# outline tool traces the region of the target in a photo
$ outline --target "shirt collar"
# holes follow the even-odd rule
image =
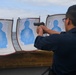
[[[72,32],[76,33],[76,28],[74,28],[70,30],[67,32],[71,32],[74,33]]]

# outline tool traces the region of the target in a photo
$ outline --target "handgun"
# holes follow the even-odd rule
[[[39,22],[41,23],[34,23],[34,27],[35,26],[45,25],[45,23],[43,22]]]

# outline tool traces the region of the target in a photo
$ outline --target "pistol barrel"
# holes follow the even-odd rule
[[[43,22],[39,22],[41,23],[34,23],[34,27],[35,26],[45,25],[45,23]]]

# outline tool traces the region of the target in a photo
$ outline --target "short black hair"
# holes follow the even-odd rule
[[[69,7],[66,13],[66,18],[69,18],[72,22],[75,27],[76,25],[76,5],[73,5]]]

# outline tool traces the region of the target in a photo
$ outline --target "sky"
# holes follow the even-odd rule
[[[16,25],[16,21],[18,17],[22,18],[26,18],[35,17],[33,18],[38,17],[40,16],[41,20],[41,21],[45,22],[46,20],[47,15],[61,14],[65,14],[69,6],[76,4],[76,0],[0,0],[0,18],[5,19],[12,19],[13,17],[14,21],[14,27],[13,31],[15,31]]]

